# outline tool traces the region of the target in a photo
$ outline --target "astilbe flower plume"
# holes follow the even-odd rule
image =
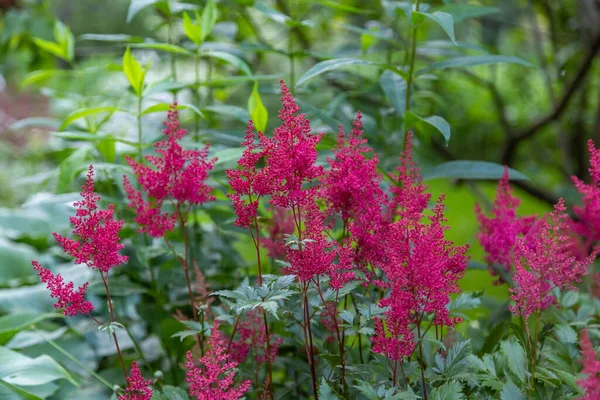
[[[378,282],[381,287],[389,289],[389,295],[380,301],[379,306],[388,308],[385,314],[385,326],[381,319],[375,318],[375,335],[373,339],[373,351],[387,355],[390,359],[397,360],[412,353],[415,344],[413,329],[419,326],[426,316],[433,315],[433,323],[437,325],[453,326],[461,320],[450,317],[447,307],[451,294],[459,291],[458,281],[463,275],[468,262],[467,246],[454,246],[452,242],[445,239],[446,223],[442,194],[427,221],[423,221],[429,196],[425,191],[418,169],[412,161],[410,144],[402,159],[403,164],[399,169],[400,189],[394,191],[399,198],[390,200],[400,218],[389,226],[386,235],[386,262],[380,266],[383,271],[384,279]]]
[[[574,207],[574,212],[579,220],[574,226],[575,230],[580,234],[586,238],[588,250],[594,242],[600,242],[600,149],[595,149],[594,144],[591,139],[588,143],[588,147],[590,155],[590,168],[589,170],[592,181],[589,186],[573,175],[572,179],[573,183],[581,195],[583,205]]]
[[[64,237],[55,232],[53,236],[66,253],[74,257],[76,263],[83,263],[106,274],[110,269],[126,262],[129,258],[118,253],[125,246],[119,243],[119,232],[125,221],[114,219],[114,207],[111,203],[106,210],[98,209],[98,202],[101,198],[94,192],[93,165],[89,166],[86,182],[81,193],[82,200],[74,203],[77,210],[75,216],[70,217],[70,221],[73,225],[73,234],[75,239]]]
[[[215,198],[211,195],[212,189],[205,182],[217,159],[209,159],[209,145],[207,144],[200,150],[193,150],[183,149],[179,142],[188,132],[180,126],[178,112],[176,111],[177,103],[174,103],[169,111],[163,132],[167,138],[154,144],[157,155],[151,155],[144,157],[153,167],[140,163],[127,156],[127,160],[133,171],[142,190],[138,191],[132,185],[126,176],[124,176],[124,186],[130,202],[129,206],[136,211],[135,221],[139,224],[139,231],[147,233],[155,237],[162,237],[167,232],[173,229],[176,222],[178,212],[183,212],[180,208],[184,203],[188,205],[201,205]],[[170,200],[175,203],[176,210],[171,212],[163,211],[162,207],[165,202]],[[146,193],[146,200],[142,192]]]
[[[581,333],[580,343],[582,354],[581,363],[583,367],[582,373],[586,375],[586,377],[577,381],[578,385],[585,390],[585,394],[580,400],[595,400],[600,399],[600,362],[597,358],[597,355],[590,340],[587,329],[583,329]]]
[[[521,217],[515,213],[521,202],[520,199],[512,195],[512,190],[509,183],[509,175],[508,168],[505,167],[503,175],[497,186],[496,197],[491,212],[493,216],[487,217],[477,203],[475,206],[475,213],[479,223],[480,231],[476,236],[480,243],[486,253],[485,259],[490,266],[490,274],[497,275],[492,266],[496,264],[508,272],[510,272],[514,263],[514,249],[517,238],[527,234],[535,221],[535,216]]]
[[[255,309],[246,314],[246,318],[238,323],[236,332],[239,336],[237,340],[233,341],[230,348],[230,353],[233,360],[239,363],[244,362],[250,353],[254,356],[254,360],[259,363],[263,363],[268,361],[273,362],[279,351],[279,347],[283,341],[282,337],[273,334],[269,334],[269,351],[267,351],[267,346],[265,326],[263,323],[263,316],[261,310]]]
[[[51,291],[51,297],[58,299],[53,307],[59,309],[63,309],[62,313],[67,316],[74,316],[78,314],[89,314],[93,309],[93,305],[84,298],[88,285],[87,281],[75,291],[73,282],[65,283],[60,273],[54,276],[51,271],[42,267],[40,263],[36,261],[32,261],[32,265],[37,272],[42,282],[47,284],[47,288]]]
[[[231,360],[226,350],[226,345],[218,329],[219,325],[217,320],[213,324],[209,341],[210,349],[196,362],[191,352],[187,352],[187,360],[186,365],[187,371],[186,380],[189,384],[189,392],[191,397],[197,400],[236,400],[242,397],[247,392],[251,385],[251,381],[245,381],[236,387],[234,385],[235,369],[239,363]]]
[[[516,270],[513,278],[516,286],[510,289],[512,299],[516,305],[509,307],[513,314],[523,316],[526,320],[533,313],[542,311],[554,303],[554,298],[551,292],[554,287],[570,290],[578,290],[573,284],[580,282],[600,250],[600,248],[595,248],[589,256],[580,261],[573,253],[573,240],[569,234],[570,222],[563,199],[560,199],[548,217],[539,221],[533,229],[537,235],[529,234],[527,238],[521,238],[517,239],[515,251],[515,260]]]
[[[153,394],[152,390],[150,386],[152,382],[151,380],[144,380],[141,374],[138,364],[134,361],[131,366],[129,375],[127,379],[128,386],[127,387],[124,394],[118,396],[118,400],[150,400]]]

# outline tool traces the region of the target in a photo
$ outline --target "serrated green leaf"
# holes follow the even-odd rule
[[[255,83],[253,90],[250,97],[248,101],[248,112],[253,122],[256,129],[261,132],[264,132],[267,126],[268,118],[268,112],[263,103],[258,90],[258,83]]]
[[[311,68],[300,78],[296,84],[298,86],[315,77],[326,72],[344,67],[361,65],[366,66],[380,66],[383,64],[376,62],[352,58],[339,58],[323,61],[318,63]]]
[[[427,180],[443,178],[465,179],[500,180],[504,172],[504,166],[495,163],[483,161],[455,160],[440,164],[423,172],[423,179]],[[509,176],[511,180],[530,180],[525,175],[513,169],[509,168]]]
[[[459,56],[443,60],[443,61],[436,62],[425,68],[417,71],[417,75],[420,75],[436,69],[459,68],[483,65],[498,64],[506,63],[511,64],[516,64],[531,67],[534,65],[520,58],[514,56],[492,55],[474,55],[472,56]]]
[[[324,377],[323,378],[322,376],[321,381],[319,388],[319,398],[323,400],[338,400],[339,398],[333,391],[329,385],[328,384]]]
[[[385,70],[382,74],[379,81],[381,87],[396,111],[400,116],[404,116],[406,109],[406,95],[407,85],[406,80],[396,73],[390,70]]]
[[[572,344],[578,342],[577,332],[570,326],[566,324],[557,324],[554,329],[557,337],[560,342]]]
[[[517,386],[511,381],[505,383],[500,394],[500,400],[525,400],[525,396]]]
[[[451,381],[431,390],[430,396],[428,397],[432,400],[459,400],[464,398],[464,394],[462,392],[462,386],[459,382],[455,381]]]
[[[130,47],[128,46],[124,54],[123,59],[123,70],[129,82],[137,96],[140,97],[142,92],[145,76],[145,72],[137,61],[131,53]]]
[[[509,341],[503,341],[500,346],[502,354],[506,357],[509,370],[517,377],[520,379],[521,383],[525,382],[526,360],[525,351],[518,342],[513,339]]]
[[[405,125],[408,130],[411,127],[416,125],[423,124],[434,128],[444,136],[446,143],[448,143],[450,139],[451,133],[450,125],[448,123],[443,117],[437,116],[421,117],[410,111],[405,113]]]

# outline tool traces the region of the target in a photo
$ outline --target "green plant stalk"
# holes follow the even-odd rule
[[[289,71],[290,75],[289,79],[290,79],[289,85],[291,93],[295,95],[295,70],[294,49],[293,30],[291,27],[289,30],[288,50],[289,66],[290,70]],[[289,5],[289,18],[293,18],[292,13],[293,15],[293,0],[290,0]]]
[[[409,69],[407,79],[406,96],[405,100],[406,104],[406,112],[410,111],[411,103],[411,95],[414,77],[414,72],[416,55],[417,45],[417,27],[416,25],[412,27],[411,47],[409,57]],[[405,134],[409,127],[405,126],[405,131],[404,148],[406,148],[408,137],[409,136]],[[415,11],[419,11],[419,6],[420,0],[416,0],[415,5]]]
[[[100,382],[112,390],[113,389],[113,385],[101,376],[89,368],[81,362],[74,356],[65,349],[51,339],[48,338],[43,335],[33,326],[34,331],[47,342],[74,363],[95,378]]]
[[[420,324],[421,326],[421,322],[420,319],[417,323],[417,331],[419,339],[419,361],[421,373],[422,384],[423,388],[424,400],[427,400],[427,394],[425,378],[424,373],[423,357],[422,342]]]
[[[115,321],[114,313],[108,283],[108,277],[109,276],[105,277],[102,271],[99,271],[103,281],[105,287],[111,320],[111,323],[114,323]],[[126,368],[123,359],[122,355],[116,334],[113,331],[112,335],[115,342],[115,345],[120,363],[122,368],[126,382],[128,377]]]
[[[534,338],[532,347],[531,372],[531,376],[529,388],[529,399],[533,399],[534,386],[535,382],[535,376],[537,360],[537,352],[538,342],[539,326],[541,311],[536,311],[535,329]]]

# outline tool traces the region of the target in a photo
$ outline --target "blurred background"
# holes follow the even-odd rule
[[[600,0],[435,0],[417,3],[422,17],[410,2],[383,0],[216,0],[213,13],[206,12],[208,1],[124,0],[0,0],[0,313],[25,312],[31,318],[52,308],[29,263],[34,258],[68,271],[73,264],[60,260],[51,232],[69,232],[69,216],[89,164],[94,163],[104,200],[115,203],[120,216],[130,220],[122,190],[122,175],[129,173],[123,156],[145,151],[159,138],[169,103],[178,100],[191,147],[209,141],[212,154],[220,158],[211,179],[219,200],[195,216],[205,235],[196,257],[215,289],[233,284],[240,264],[251,272],[253,256],[247,241],[229,241],[239,237],[228,202],[225,169],[235,166],[248,118],[263,120],[268,134],[278,125],[279,81],[284,79],[311,120],[313,130],[327,132],[320,146],[322,163],[334,147],[338,124],[348,129],[357,110],[363,113],[366,138],[379,156],[382,170],[390,173],[397,166],[406,128],[415,128],[416,158],[435,197],[445,192],[451,240],[471,246],[472,260],[480,263],[484,256],[474,236],[477,227],[473,211],[476,202],[488,208],[504,164],[523,174],[512,183],[523,201],[519,214],[544,214],[562,196],[570,206],[580,201],[570,177],[575,175],[589,181],[587,142],[591,137],[600,147]],[[144,301],[146,278],[135,267],[139,254],[131,259],[134,267],[122,282],[123,309]],[[499,301],[507,298],[507,287],[494,286],[486,270],[472,269],[461,283],[465,290],[482,290]],[[154,311],[138,309],[139,334],[148,348],[177,329],[165,325],[162,332],[147,332],[142,320]],[[24,338],[12,347],[32,356],[48,350],[43,342],[30,345]],[[91,342],[72,337],[60,339],[78,351],[90,350]],[[128,224],[126,238],[131,256],[137,254],[135,228]],[[133,69],[143,74],[139,88],[133,88],[126,74]],[[14,340],[15,331],[5,336],[0,322],[0,344]],[[101,363],[104,355],[89,351],[89,362]],[[414,89],[407,105],[405,94],[408,80]],[[456,159],[494,163],[452,164]],[[414,65],[411,69],[413,34],[416,39]],[[173,268],[167,264],[161,270],[168,277]],[[55,397],[64,388],[50,390]]]

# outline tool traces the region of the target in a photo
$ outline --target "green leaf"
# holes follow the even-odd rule
[[[396,111],[400,116],[404,116],[406,109],[406,96],[407,84],[404,78],[390,70],[385,70],[382,74],[379,81],[381,87]]]
[[[0,379],[11,384],[16,385],[32,386],[41,385],[61,379],[65,379],[76,386],[80,386],[69,373],[52,358],[46,355],[43,355],[36,358],[31,358],[11,350],[0,345]]]
[[[128,10],[126,22],[130,23],[133,18],[143,9],[149,6],[157,3],[162,0],[131,0],[131,2]]]
[[[30,400],[43,400],[42,398],[35,395],[17,386],[7,382],[5,380],[1,379],[0,380],[0,385],[4,386],[10,390],[14,393],[20,396],[21,399]]]
[[[189,396],[183,389],[176,387],[167,385],[163,385],[160,390],[162,391],[155,390],[151,399],[152,400],[189,400]]]
[[[24,128],[33,127],[42,127],[52,129],[56,129],[60,126],[60,122],[54,118],[42,117],[32,117],[28,118],[25,118],[17,121],[11,125],[7,128],[12,131],[16,131]]]
[[[579,293],[575,291],[570,290],[565,292],[565,293],[562,297],[561,302],[562,306],[566,308],[569,308],[573,306],[578,303],[579,297]]]
[[[557,324],[554,329],[559,342],[572,344],[577,343],[578,340],[577,333],[572,327],[566,324]]]
[[[214,0],[208,0],[204,8],[200,19],[201,35],[201,41],[204,41],[211,32],[215,25],[217,20],[217,10],[216,5]]]
[[[54,35],[55,39],[59,44],[63,50],[63,53],[66,61],[73,61],[74,57],[74,38],[72,33],[68,26],[67,26],[60,21],[56,21],[54,28]]]
[[[34,43],[41,49],[55,56],[68,61],[67,56],[64,51],[64,50],[59,43],[49,41],[38,38],[34,38]]]
[[[458,68],[482,65],[499,64],[503,63],[523,65],[523,66],[532,67],[532,64],[520,58],[514,56],[492,55],[474,55],[472,56],[459,56],[436,62],[425,68],[417,71],[417,75],[423,74],[436,69]]]
[[[41,70],[34,71],[26,75],[20,83],[20,87],[24,87],[29,85],[42,83],[52,78],[69,75],[66,70],[54,69],[43,69]]]
[[[465,179],[500,180],[504,172],[504,166],[495,163],[483,161],[455,160],[440,164],[423,172],[423,179],[429,180],[442,178]],[[512,180],[529,180],[525,175],[509,167],[509,178]]]
[[[450,139],[451,135],[451,131],[450,126],[446,120],[442,117],[438,116],[421,117],[417,115],[410,111],[407,111],[405,117],[405,127],[408,129],[413,126],[419,126],[423,124],[434,128],[438,131],[444,136],[446,143],[448,143]]]
[[[171,108],[171,103],[159,103],[154,105],[150,106],[144,110],[143,109],[142,115],[159,112],[168,112]],[[201,117],[205,115],[195,106],[191,104],[178,103],[175,109],[178,110],[187,109],[192,111]]]
[[[339,58],[323,61],[318,63],[311,68],[300,78],[296,84],[298,86],[315,77],[326,72],[348,66],[354,66],[358,65],[369,66],[380,66],[383,64],[376,62],[352,58]]]
[[[182,47],[176,45],[165,43],[132,43],[129,47],[157,50],[175,54],[180,54],[188,56],[192,56],[193,54],[192,52]]]
[[[87,161],[91,159],[92,151],[92,147],[88,145],[79,148],[72,153],[58,165],[58,175],[56,185],[56,193],[65,193],[69,192],[72,184],[76,176],[81,172],[87,169]]]
[[[122,111],[121,109],[111,106],[101,106],[95,107],[83,108],[69,113],[59,128],[59,131],[63,131],[66,127],[70,125],[77,120],[88,116],[95,115],[101,113],[107,113],[111,114],[117,111]]]
[[[249,121],[250,117],[249,113],[245,109],[238,106],[228,105],[212,105],[204,108],[205,111],[209,111],[218,114],[232,117],[237,119],[245,124]]]
[[[201,27],[194,23],[186,11],[183,14],[183,21],[184,31],[187,37],[191,40],[197,45],[201,44],[203,40]]]
[[[145,72],[142,68],[140,64],[135,59],[131,53],[130,47],[127,47],[123,57],[123,70],[129,82],[137,96],[140,97],[142,93],[143,86],[145,77]]]
[[[14,281],[18,281],[34,275],[34,271],[31,265],[31,260],[38,259],[39,254],[35,250],[35,249],[24,243],[15,243],[6,239],[0,235],[0,285],[14,285]]]
[[[464,398],[464,394],[462,392],[462,386],[459,382],[455,381],[451,381],[446,383],[439,387],[432,389],[429,398],[432,400],[459,400]]]
[[[0,318],[0,345],[4,345],[16,334],[20,331],[26,329],[39,322],[47,319],[62,318],[63,314],[51,313],[42,313],[24,312],[22,313],[15,313],[6,315]]]
[[[323,378],[322,376],[321,381],[319,388],[319,398],[323,400],[338,400],[339,398],[333,391],[329,385],[324,377]]]
[[[413,23],[418,22],[419,19],[427,18],[437,23],[447,34],[454,44],[456,44],[455,36],[454,31],[454,21],[452,15],[448,13],[444,12],[438,11],[431,13],[423,12],[419,12],[413,11],[411,19],[412,19]]]
[[[137,36],[133,36],[125,34],[85,34],[78,37],[79,40],[85,40],[105,42],[126,43],[134,43],[143,42],[144,38]]]
[[[228,63],[237,68],[249,76],[252,76],[252,72],[250,68],[246,62],[240,58],[230,53],[222,51],[214,50],[209,51],[204,51],[199,55],[203,56],[215,58],[222,60]]]
[[[525,400],[526,398],[522,391],[511,381],[507,381],[509,382],[505,383],[500,394],[500,400]]]
[[[513,339],[509,341],[503,341],[500,346],[502,354],[506,357],[509,370],[518,378],[519,378],[521,383],[525,382],[526,360],[525,352],[519,343]]]
[[[258,83],[255,83],[253,90],[250,97],[248,101],[248,112],[253,122],[256,129],[261,132],[264,132],[267,126],[268,118],[268,114],[267,110],[263,104],[258,89]]]
[[[498,13],[501,11],[497,8],[477,5],[471,4],[446,4],[439,9],[440,11],[451,14],[453,18],[455,23],[458,23],[465,19],[479,17]]]

